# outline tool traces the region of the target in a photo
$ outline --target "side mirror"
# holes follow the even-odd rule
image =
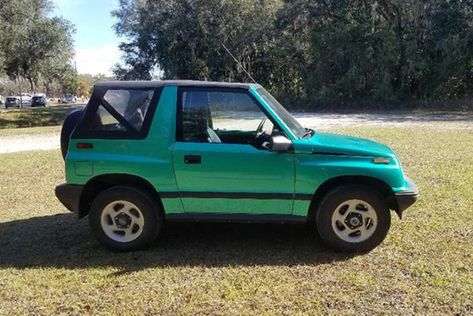
[[[291,150],[293,145],[291,141],[287,138],[285,136],[277,135],[279,136],[275,136],[271,137],[269,145],[269,149],[272,151],[281,152],[285,152]]]

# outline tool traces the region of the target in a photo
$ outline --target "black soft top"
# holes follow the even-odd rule
[[[166,80],[162,81],[99,81],[95,83],[95,87],[103,87],[110,88],[108,87],[121,88],[154,88],[166,86],[175,86],[198,87],[208,87],[231,88],[249,89],[255,84],[245,83],[219,82],[204,81],[182,80]]]

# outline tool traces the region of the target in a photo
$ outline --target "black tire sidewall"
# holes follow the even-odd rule
[[[372,250],[384,240],[389,230],[391,222],[391,216],[387,204],[378,192],[366,186],[354,185],[347,185],[338,187],[326,194],[321,203],[317,212],[316,223],[317,229],[323,241],[331,247],[339,251],[350,252],[364,252]],[[375,231],[372,236],[363,242],[355,243],[346,242],[336,235],[332,227],[332,216],[338,206],[346,200],[357,199],[365,201],[373,207],[377,215],[378,223]]]
[[[114,250],[123,251],[137,250],[146,248],[155,240],[160,231],[162,223],[160,212],[159,204],[145,192],[134,187],[122,186],[115,186],[100,193],[94,200],[91,206],[89,214],[89,220],[90,226],[96,238],[106,247]],[[134,240],[129,242],[119,242],[112,239],[106,235],[101,226],[101,218],[102,212],[107,205],[118,200],[128,201],[136,205],[140,210],[144,218],[144,223],[143,230],[140,236]]]

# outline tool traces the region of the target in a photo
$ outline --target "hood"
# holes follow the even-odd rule
[[[395,157],[395,152],[387,146],[383,144],[366,139],[356,137],[334,134],[328,133],[316,132],[315,135],[308,140],[312,146],[312,153],[324,153],[348,155],[359,156],[382,157]]]

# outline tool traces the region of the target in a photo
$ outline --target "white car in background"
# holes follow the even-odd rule
[[[76,103],[76,97],[74,95],[70,94],[64,94],[62,98],[61,99],[61,103]]]
[[[28,93],[22,93],[17,97],[20,99],[21,103],[22,106],[29,105],[31,105],[32,101],[32,95]]]

